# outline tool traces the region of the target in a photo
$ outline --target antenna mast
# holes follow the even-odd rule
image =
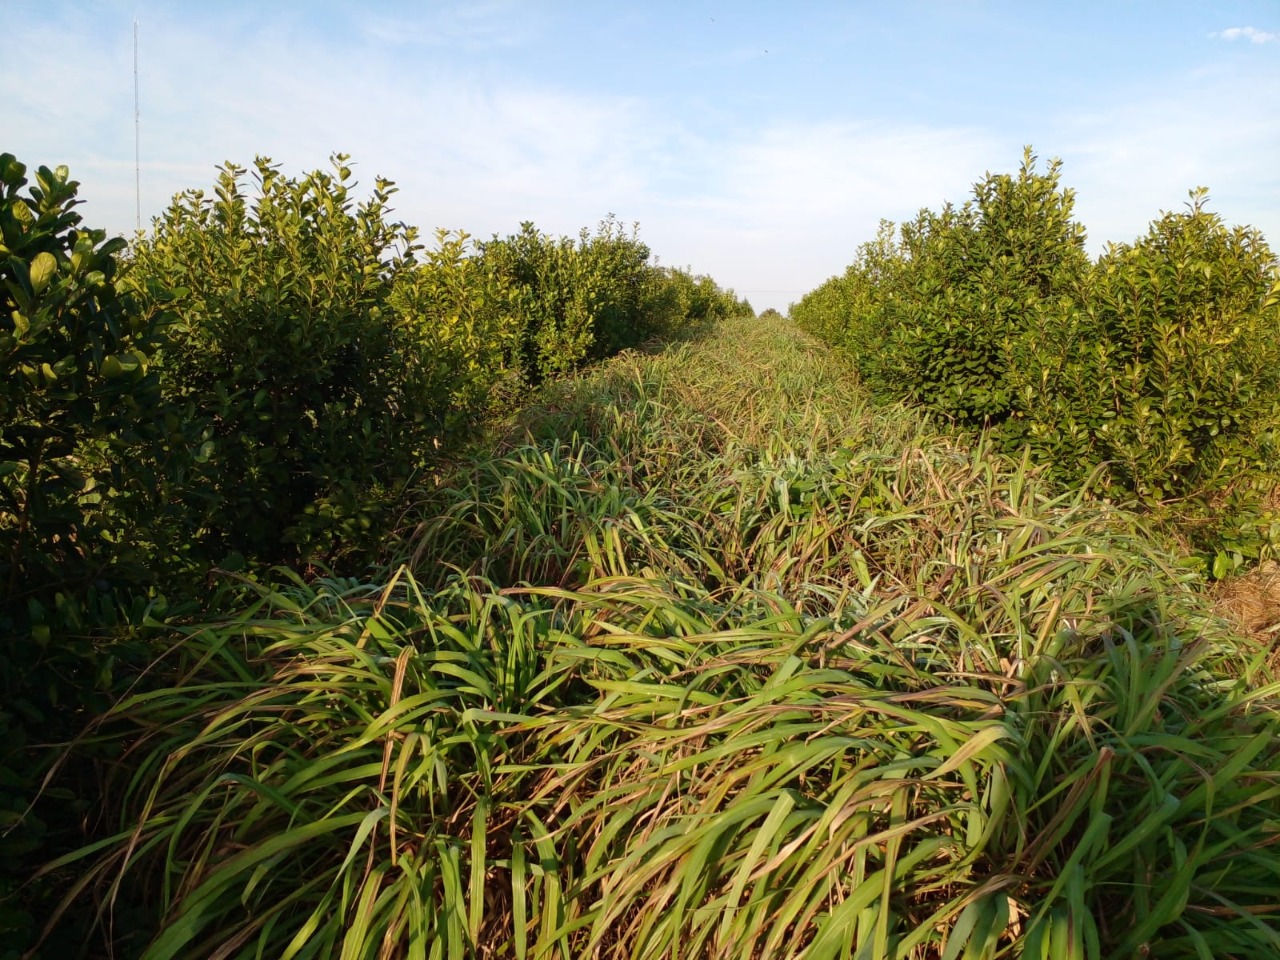
[[[133,34],[135,121],[135,189],[136,211],[136,232],[141,233],[140,173],[140,118],[139,95],[138,58],[138,21],[136,16],[133,21]]]

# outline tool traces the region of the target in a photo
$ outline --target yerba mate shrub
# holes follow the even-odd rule
[[[555,239],[538,231],[531,221],[521,223],[520,232],[503,238],[495,237],[480,246],[486,268],[500,278],[506,294],[506,309],[515,320],[515,340],[511,361],[527,380],[536,383],[548,376],[567,372],[586,360],[593,340],[592,319],[587,305],[577,290],[581,264],[573,241],[566,237]]]
[[[1017,349],[1016,378],[1027,427],[1022,435],[1038,457],[1066,475],[1079,477],[1101,465],[1103,489],[1118,497],[1136,496],[1148,504],[1171,503],[1190,518],[1213,513],[1229,525],[1240,510],[1249,511],[1280,478],[1280,276],[1276,258],[1258,230],[1228,224],[1206,208],[1207,192],[1195,190],[1185,212],[1164,214],[1135,243],[1114,245],[1098,260],[1082,304],[1060,303],[1027,331]]]
[[[70,180],[67,167],[40,167],[27,191],[26,167],[9,153],[0,155],[0,394],[0,580],[4,590],[0,622],[17,629],[58,591],[74,593],[92,581],[103,582],[137,561],[121,528],[137,522],[119,517],[123,496],[137,488],[123,472],[137,454],[129,449],[159,434],[160,380],[152,362],[162,342],[162,316],[156,311],[145,312],[117,289],[118,259],[126,241],[83,227],[75,208],[78,182]]]
[[[179,291],[176,308],[182,320],[164,357],[167,388],[193,430],[190,533],[212,561],[242,556],[272,563],[331,556],[343,541],[364,534],[376,521],[387,490],[411,473],[422,447],[430,441],[432,417],[420,415],[421,385],[410,357],[418,345],[396,328],[388,301],[398,276],[415,262],[416,230],[387,219],[394,184],[378,177],[371,198],[357,203],[347,156],[333,157],[333,172],[316,171],[294,180],[264,157],[254,162],[254,190],[246,189],[246,169],[228,163],[221,170],[212,197],[197,189],[179,194],[136,252],[135,281]]]
[[[490,265],[475,255],[469,234],[437,229],[435,250],[423,250],[421,263],[399,272],[389,300],[395,331],[411,348],[403,351],[405,382],[414,406],[412,416],[418,428],[426,427],[440,443],[459,437],[488,406],[494,385],[510,372],[508,362],[518,333],[516,319],[505,309],[507,290],[503,279]]]
[[[646,298],[654,268],[649,264],[650,248],[638,239],[638,224],[632,224],[630,230],[611,215],[598,223],[595,234],[589,234],[585,228],[579,234],[578,255],[585,262],[581,282],[592,318],[593,342],[589,355],[592,360],[604,359],[639,343],[651,333],[650,316],[646,310]]]
[[[900,397],[901,384],[885,371],[883,347],[889,311],[894,308],[896,283],[909,265],[897,236],[897,225],[882,219],[875,239],[859,246],[854,261],[842,275],[831,278],[791,307],[791,317],[805,330],[848,351],[865,383],[879,394],[896,399]]]
[[[960,208],[947,203],[939,214],[926,210],[901,227],[901,254],[906,262],[889,284],[876,283],[880,310],[867,310],[866,319],[882,332],[875,380],[878,385],[963,424],[997,423],[1009,416],[1018,401],[1009,372],[1011,346],[1044,303],[1074,294],[1088,268],[1083,228],[1072,220],[1074,191],[1059,188],[1061,162],[1053,160],[1044,174],[1036,172],[1036,156],[1027,147],[1018,175],[990,174],[974,186],[974,199]],[[859,337],[858,344],[868,350],[876,349],[870,337]]]
[[[33,911],[48,887],[17,887],[63,837],[74,836],[90,803],[66,775],[44,792],[40,782],[60,752],[43,745],[74,737],[87,717],[109,704],[115,672],[126,651],[115,631],[122,621],[138,622],[153,569],[149,508],[152,496],[163,496],[164,480],[145,473],[143,451],[164,433],[159,382],[153,360],[162,340],[163,315],[141,309],[119,290],[119,255],[126,243],[84,226],[76,208],[78,186],[65,166],[37,168],[31,183],[25,165],[8,153],[0,154],[0,944],[20,951],[33,929]]]
[[[1280,280],[1275,257],[1258,230],[1228,226],[1205,208],[1206,193],[1194,190],[1187,212],[1164,215],[1135,243],[1114,245],[1093,265],[1083,253],[1084,231],[1072,221],[1073,192],[1060,189],[1057,161],[1041,176],[1028,149],[1018,176],[990,175],[975,186],[973,202],[921,213],[897,233],[883,222],[877,240],[861,247],[853,265],[794,304],[792,316],[802,327],[849,351],[865,381],[881,398],[910,400],[964,428],[989,428],[1005,453],[1029,452],[1068,485],[1092,482],[1091,490],[1113,499],[1141,504],[1172,524],[1219,576],[1280,547],[1280,517],[1263,509],[1280,476]]]
[[[947,203],[937,212],[923,208],[913,220],[899,226],[883,220],[875,239],[859,247],[854,264],[796,303],[792,315],[802,327],[850,352],[865,383],[882,398],[911,401],[967,427],[1000,422],[1012,415],[1019,401],[1010,372],[1010,351],[1027,325],[1036,323],[1037,311],[1061,298],[1074,298],[1090,264],[1084,250],[1084,229],[1072,219],[1074,192],[1059,186],[1061,163],[1053,160],[1045,173],[1036,172],[1037,157],[1027,148],[1017,175],[989,174],[973,187],[973,199],[960,206]]]
[[[600,223],[594,236],[584,228],[576,240],[568,237],[555,238],[541,232],[530,222],[522,222],[520,232],[503,238],[496,237],[481,246],[481,257],[487,268],[500,278],[506,292],[507,309],[515,321],[516,347],[512,361],[531,384],[569,372],[591,360],[600,359],[643,341],[650,331],[646,306],[654,268],[648,264],[650,250],[611,216]]]
[[[689,269],[666,267],[654,267],[649,271],[642,332],[653,337],[678,336],[712,322],[736,316],[753,315],[750,304],[739,298],[732,289],[722,289],[710,276],[693,274]]]

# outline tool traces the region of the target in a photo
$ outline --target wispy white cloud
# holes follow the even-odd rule
[[[782,308],[851,262],[859,244],[872,238],[880,218],[906,220],[923,205],[939,205],[947,199],[962,200],[971,182],[988,166],[1002,162],[1005,152],[996,138],[981,130],[962,127],[936,128],[906,124],[817,122],[776,124],[741,131],[726,143],[704,144],[696,171],[704,187],[695,198],[663,212],[651,233],[653,246],[678,264],[689,260],[747,296],[756,307],[773,305]]]
[[[438,225],[467,228],[481,235],[512,230],[526,217],[555,232],[573,232],[627,202],[640,206],[669,161],[673,126],[637,98],[495,81],[425,59],[407,72],[400,58],[372,56],[383,40],[349,35],[333,48],[313,43],[282,43],[279,29],[237,30],[234,43],[181,21],[156,15],[144,21],[142,35],[142,177],[144,222],[163,208],[174,192],[211,183],[215,167],[226,159],[246,164],[257,154],[272,156],[293,173],[323,165],[334,150],[352,153],[360,179],[367,184],[378,173],[398,181],[397,215],[429,231]],[[66,163],[84,184],[85,218],[118,233],[132,231],[134,220],[131,37],[126,19],[117,37],[104,38],[87,30],[68,29],[58,59],[42,56],[38,35],[14,39],[15,56],[0,62],[0,86],[41,92],[40,97],[19,98],[5,121],[30,162]],[[457,37],[472,29],[466,15],[458,12],[448,30]],[[641,210],[616,210],[620,215],[641,216]],[[485,29],[475,24],[476,43]]]
[[[1211,193],[1211,207],[1230,222],[1251,224],[1262,229],[1274,242],[1280,239],[1280,180],[1273,160],[1280,147],[1280,131],[1271,116],[1254,105],[1280,99],[1280,78],[1273,73],[1198,72],[1171,81],[1168,89],[1128,90],[1092,110],[1053,119],[1065,165],[1064,182],[1078,189],[1077,214],[1089,231],[1090,247],[1096,251],[1109,241],[1128,241],[1145,232],[1149,222],[1163,211],[1181,209],[1191,188],[1207,186]],[[1240,96],[1240,89],[1251,90],[1249,98]]]
[[[1263,31],[1250,26],[1244,27],[1234,27],[1214,32],[1207,35],[1211,38],[1231,41],[1243,39],[1255,44],[1263,44],[1280,40],[1280,33]]]
[[[393,13],[373,10],[360,16],[357,27],[364,40],[387,45],[413,45],[471,52],[515,47],[529,42],[537,36],[535,22],[511,0],[472,0],[472,2],[438,5],[425,12]]]

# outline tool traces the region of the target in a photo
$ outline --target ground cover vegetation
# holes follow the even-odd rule
[[[547,343],[578,349],[581,313],[603,295],[541,289],[547,275],[627,276],[635,237],[611,221],[577,241],[551,240],[531,229],[475,247],[456,233],[401,265],[399,240],[376,259],[393,278],[383,307],[420,342],[423,381],[440,355],[443,389],[457,387],[456,414],[423,413],[416,476],[354,500],[386,499],[369,521],[375,552],[347,508],[302,514],[280,557],[245,554],[232,493],[220,493],[206,464],[221,456],[250,474],[274,463],[215,427],[268,386],[251,375],[215,398],[165,385],[191,321],[245,295],[245,281],[201,288],[194,265],[147,280],[144,248],[102,301],[139,320],[129,375],[157,378],[157,435],[83,440],[93,455],[196,461],[164,477],[204,485],[199,520],[169,518],[167,497],[149,500],[157,528],[212,530],[217,507],[230,517],[215,535],[106,537],[198,573],[201,595],[158,608],[157,582],[92,587],[137,602],[91,638],[90,663],[119,656],[96,702],[52,715],[76,740],[60,750],[40,807],[79,814],[33,839],[27,766],[7,767],[5,842],[26,838],[46,863],[4,906],[14,955],[46,934],[35,955],[148,957],[898,958],[1261,958],[1280,951],[1280,692],[1260,647],[1236,635],[1205,600],[1202,577],[1160,527],[1003,448],[991,432],[962,437],[905,405],[875,399],[849,357],[819,344],[776,313],[756,318],[708,281],[650,267],[647,331],[699,334],[654,351],[626,351],[569,379],[537,367]],[[317,284],[288,266],[260,268],[264,296],[323,304],[344,278]],[[72,634],[50,617],[47,637],[5,647],[6,683],[26,682],[26,656],[63,648]],[[300,416],[306,421],[331,401],[359,435],[367,411],[335,387]],[[493,346],[474,331],[509,327],[496,371],[464,363]],[[339,504],[344,472],[314,478],[314,503]],[[450,423],[483,416],[484,437],[462,448]],[[179,199],[191,217],[236,191],[233,167],[217,199]],[[609,254],[594,275],[571,257],[599,242]],[[550,317],[545,335],[525,336],[521,317]],[[623,284],[611,316],[623,316],[636,290]],[[226,339],[249,335],[225,309]]]
[[[698,341],[657,356],[627,355],[578,380],[556,382],[487,445],[417,496],[375,577],[286,577],[221,587],[220,617],[178,626],[148,688],[119,700],[88,735],[123,747],[104,778],[102,839],[49,868],[69,877],[68,909],[94,903],[118,950],[151,956],[878,957],[1264,957],[1280,944],[1274,909],[1280,773],[1276,685],[1193,589],[1197,577],[1134,516],[1079,494],[1063,495],[1031,465],[958,444],[904,409],[872,404],[843,360],[796,336],[790,324],[736,318]]]
[[[58,753],[46,745],[71,739],[151,663],[171,621],[214,611],[208,600],[210,581],[233,570],[252,582],[274,563],[293,570],[362,571],[372,560],[406,489],[429,478],[481,421],[541,381],[612,353],[748,307],[707,279],[655,264],[646,245],[611,218],[572,241],[549,237],[525,223],[519,236],[477,244],[463,232],[441,232],[429,248],[413,228],[390,218],[394,184],[378,178],[369,197],[359,200],[348,157],[335,155],[330,168],[294,178],[263,158],[247,169],[227,164],[211,191],[189,190],[132,246],[83,225],[67,168],[34,171],[6,153],[0,162],[0,560],[0,942],[29,942],[42,891],[28,886],[10,896],[35,859],[70,843],[97,802],[97,780],[111,753],[84,749],[62,762],[56,784],[39,791]]]
[[[912,402],[964,430],[987,430],[994,444],[1013,455],[1024,449],[1068,486],[1088,485],[1100,495],[1140,505],[1179,530],[1219,577],[1273,554],[1280,539],[1280,525],[1264,506],[1280,480],[1280,276],[1275,255],[1257,230],[1228,224],[1209,210],[1206,190],[1194,190],[1184,211],[1163,214],[1134,242],[1111,245],[1094,261],[1084,253],[1085,229],[1072,219],[1074,193],[1061,186],[1061,165],[1055,161],[1041,172],[1029,147],[1017,174],[986,174],[965,204],[927,210],[899,226],[885,221],[876,239],[862,246],[849,268],[793,305],[792,316],[804,328],[848,350],[868,386],[883,397]]]

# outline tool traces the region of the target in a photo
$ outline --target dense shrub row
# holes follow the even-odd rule
[[[346,156],[334,157],[334,169],[291,179],[265,159],[252,172],[227,164],[210,195],[199,189],[182,194],[126,257],[124,242],[81,227],[67,170],[41,170],[27,196],[25,167],[6,154],[0,259],[6,298],[0,348],[7,375],[0,401],[0,495],[6,500],[0,547],[8,626],[27,619],[46,599],[34,585],[82,596],[85,586],[170,579],[174,569],[203,570],[211,563],[324,561],[367,539],[393,492],[440,457],[491,407],[499,384],[503,395],[693,322],[749,308],[708,280],[650,263],[650,250],[612,218],[576,239],[548,237],[526,222],[517,235],[474,245],[465,233],[440,232],[435,249],[425,249],[414,228],[389,220],[392,183],[379,179],[369,200],[357,202]]]
[[[1275,257],[1257,230],[1229,226],[1206,208],[1206,192],[1195,190],[1185,212],[1165,214],[1132,244],[1113,244],[1094,262],[1084,252],[1084,229],[1072,219],[1073,191],[1061,187],[1058,161],[1040,173],[1029,147],[1017,175],[986,175],[964,206],[921,211],[909,224],[883,223],[876,239],[860,247],[853,265],[792,306],[792,317],[803,327],[851,351],[867,384],[883,396],[914,402],[964,427],[989,428],[999,444],[1012,452],[1028,449],[1066,482],[1077,485],[1096,472],[1095,488],[1112,497],[1171,509],[1200,546],[1216,550],[1219,573],[1262,547],[1257,505],[1280,478],[1280,278]]]
[[[228,163],[211,192],[185,191],[132,249],[82,225],[70,171],[40,167],[30,184],[25,166],[6,153],[0,162],[0,673],[0,885],[38,846],[44,826],[26,807],[42,767],[26,750],[32,737],[60,739],[81,728],[119,685],[120,658],[150,659],[145,631],[177,597],[196,605],[210,568],[256,569],[268,564],[357,566],[374,549],[402,492],[459,444],[499,397],[704,317],[750,309],[709,281],[655,265],[646,246],[611,219],[576,241],[548,237],[527,224],[517,236],[476,245],[463,233],[440,232],[435,249],[424,248],[415,229],[389,218],[393,183],[378,178],[370,197],[359,201],[346,156],[334,156],[332,169],[291,179],[263,158],[250,171]]]

